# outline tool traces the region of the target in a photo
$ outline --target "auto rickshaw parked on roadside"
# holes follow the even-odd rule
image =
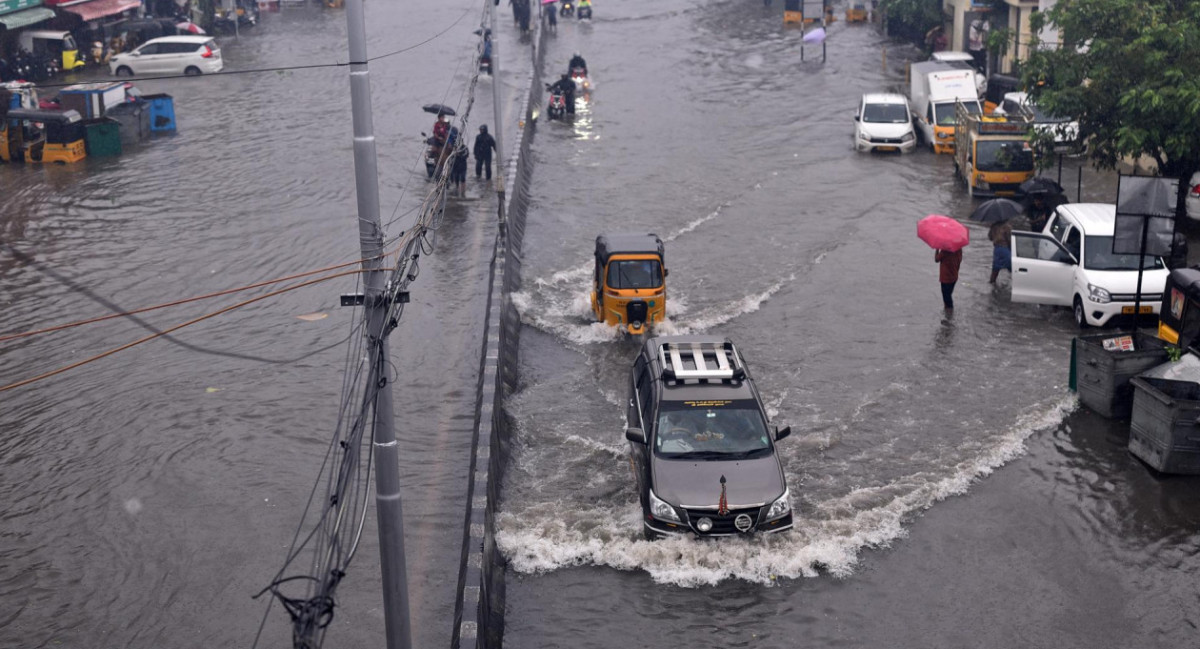
[[[1162,296],[1157,337],[1186,351],[1200,341],[1200,268],[1178,268],[1170,271]]]
[[[86,158],[85,131],[79,112],[72,110],[60,111],[25,109],[12,109],[6,114],[0,126],[0,159],[6,162],[72,163]]]
[[[62,71],[69,71],[85,65],[84,58],[80,55],[78,47],[72,34],[66,31],[46,30],[30,30],[20,32],[18,39],[20,46],[34,55],[52,57],[58,61]]]
[[[663,241],[656,234],[638,234],[620,233],[597,236],[595,244],[595,265],[591,298],[592,311],[597,321],[622,328],[631,335],[645,334],[647,326],[663,321],[666,315],[666,286],[665,249]]]

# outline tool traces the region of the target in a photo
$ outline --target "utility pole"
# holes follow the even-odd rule
[[[504,175],[506,168],[506,160],[502,143],[503,128],[500,83],[500,56],[498,42],[498,27],[495,7],[499,0],[487,0],[491,30],[491,42],[492,54],[491,61],[495,133],[496,169],[496,189],[498,197],[498,219],[502,229],[506,224],[505,202],[506,190]]]
[[[365,274],[364,315],[367,325],[368,347],[379,350],[370,359],[368,391],[375,388],[373,434],[376,476],[376,498],[387,649],[411,649],[411,638],[397,444],[395,436],[392,393],[387,371],[390,354],[387,338],[388,315],[390,306],[384,262],[384,247],[380,213],[377,160],[373,123],[366,37],[364,0],[346,0],[346,11],[349,47],[354,161],[360,244]]]

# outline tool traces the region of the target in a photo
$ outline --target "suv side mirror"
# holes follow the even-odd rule
[[[859,120],[860,122],[860,116],[857,114],[855,114],[854,117],[854,121],[858,122]]]
[[[641,444],[646,444],[646,436],[642,429],[635,427],[628,427],[625,431],[625,436],[628,441]]]
[[[781,429],[776,428],[774,437],[776,441],[782,440],[790,435],[790,426],[787,426]]]

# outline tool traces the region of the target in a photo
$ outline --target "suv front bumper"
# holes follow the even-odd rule
[[[780,518],[756,524],[746,531],[726,530],[726,526],[715,527],[712,531],[705,533],[698,531],[693,523],[689,522],[679,523],[670,523],[653,519],[648,516],[643,521],[646,534],[656,538],[663,538],[675,536],[690,536],[696,538],[713,538],[747,536],[752,536],[758,534],[773,534],[793,529],[793,514],[790,512]]]

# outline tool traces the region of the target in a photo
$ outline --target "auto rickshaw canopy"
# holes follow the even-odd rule
[[[1191,348],[1200,338],[1200,268],[1179,268],[1171,271],[1164,289],[1160,313],[1159,337],[1184,349]]]
[[[601,235],[596,238],[595,249],[595,257],[599,265],[605,266],[613,255],[622,254],[640,254],[657,255],[665,266],[665,247],[663,242],[656,234],[650,233],[645,234],[635,233],[611,233]]]

